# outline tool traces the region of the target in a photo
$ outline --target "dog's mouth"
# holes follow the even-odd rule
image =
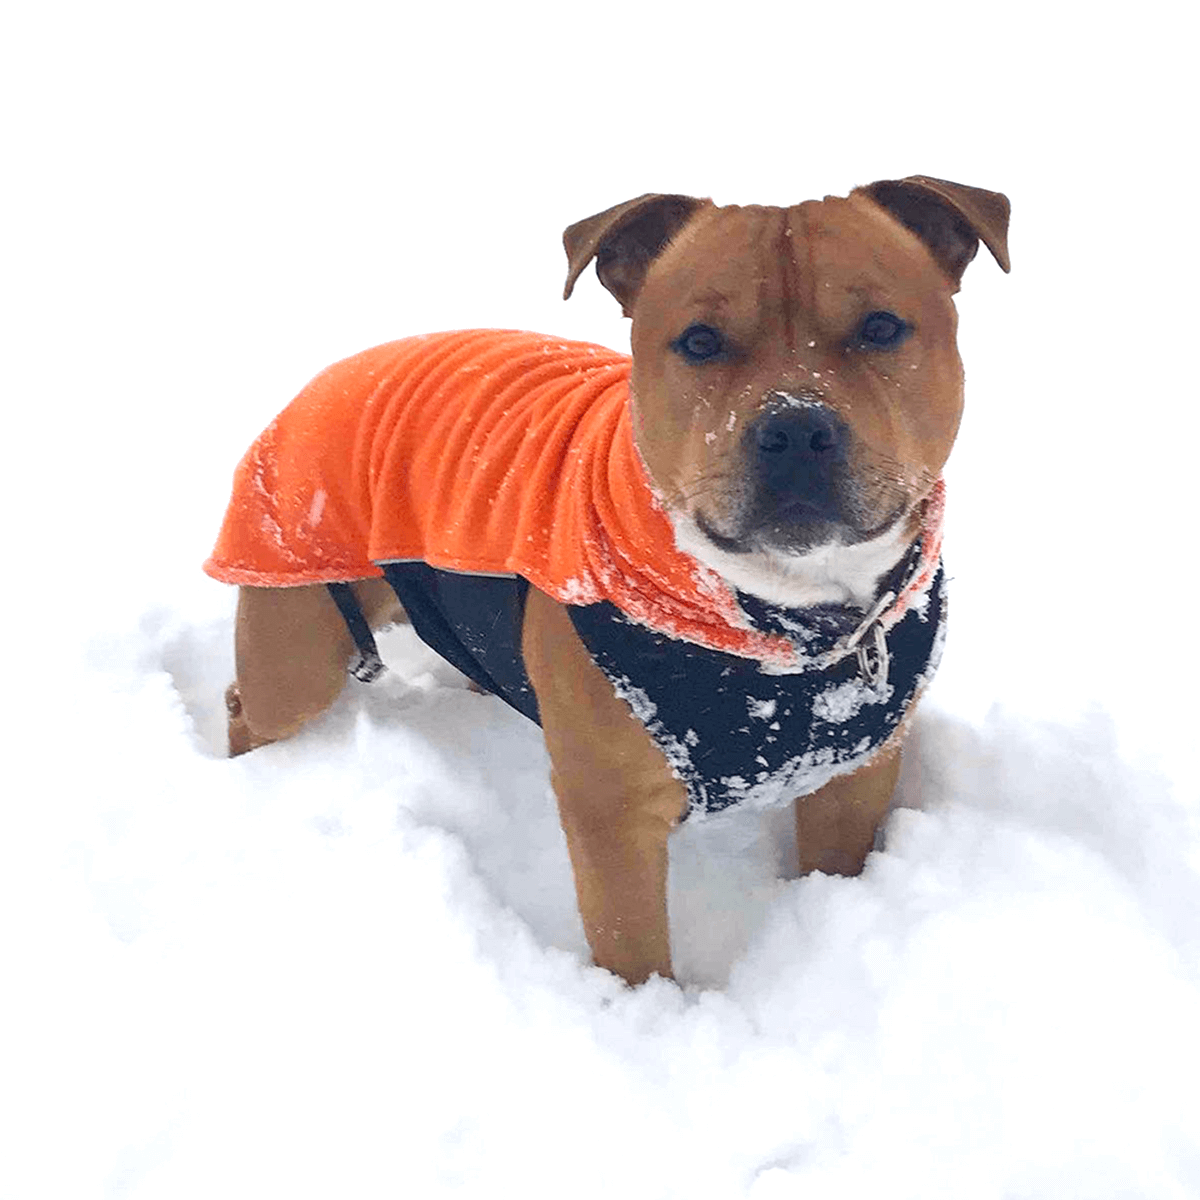
[[[752,552],[752,546],[741,536],[728,536],[719,532],[711,523],[703,511],[698,511],[695,518],[696,525],[702,534],[717,548],[723,552],[738,555],[746,554]]]
[[[738,527],[728,532],[722,531],[709,515],[698,508],[693,519],[700,533],[716,548],[726,554],[747,555],[762,552],[799,556],[829,545],[853,546],[885,537],[905,516],[908,506],[902,502],[895,504],[882,519],[869,524],[832,515],[827,507],[794,498],[785,504],[774,506],[770,512],[738,522]]]
[[[883,518],[863,526],[832,520],[808,507],[796,508],[761,524],[725,529],[710,513],[700,510],[672,517],[678,545],[736,589],[787,609],[829,605],[868,608],[877,596],[880,583],[899,562],[912,540],[909,505],[901,504],[890,509]]]

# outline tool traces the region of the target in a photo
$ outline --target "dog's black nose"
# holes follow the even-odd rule
[[[799,502],[826,516],[836,507],[834,486],[844,466],[848,436],[844,425],[835,413],[821,404],[811,403],[800,407],[769,412],[753,424],[748,431],[758,479],[778,507],[786,508]]]
[[[814,519],[839,520],[850,432],[835,411],[818,402],[812,401],[767,411],[747,429],[748,449],[757,479],[760,513],[769,523],[805,524]]]
[[[785,462],[805,463],[836,450],[841,443],[841,432],[835,414],[822,406],[814,404],[797,410],[770,413],[754,426],[754,435],[761,460],[772,466]]]

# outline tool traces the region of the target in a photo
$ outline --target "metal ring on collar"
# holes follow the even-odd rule
[[[876,624],[873,630],[873,647],[869,646],[865,641],[858,645],[857,652],[859,669],[868,685],[873,688],[880,688],[886,684],[890,666],[890,656],[885,633],[880,625]],[[874,648],[874,656],[870,651]]]

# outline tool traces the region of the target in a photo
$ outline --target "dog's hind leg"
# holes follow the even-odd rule
[[[289,736],[333,703],[344,686],[348,664],[357,649],[345,622],[324,584],[280,588],[240,587],[235,632],[236,681],[226,691],[230,755],[234,756]],[[403,612],[390,586],[382,579],[356,580],[352,586],[368,624],[375,629],[403,618]]]

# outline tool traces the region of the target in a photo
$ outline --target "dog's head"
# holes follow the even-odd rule
[[[634,426],[638,449],[682,547],[742,589],[779,604],[869,603],[880,577],[895,564],[918,531],[921,505],[949,456],[962,411],[962,370],[956,347],[953,294],[981,239],[1007,272],[1008,200],[1001,194],[918,176],[858,188],[847,198],[828,198],[787,208],[721,206],[680,195],[645,195],[570,226],[563,235],[569,264],[566,296],[593,257],[600,280],[632,318]]]

